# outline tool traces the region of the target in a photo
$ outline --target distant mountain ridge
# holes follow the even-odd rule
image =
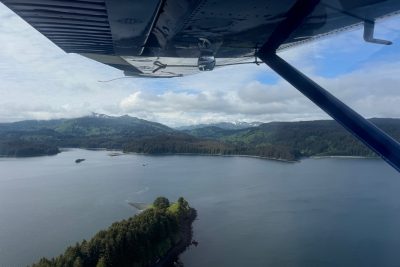
[[[62,119],[43,121],[25,121],[10,123],[0,123],[0,156],[32,156],[53,154],[58,153],[60,147],[97,148],[118,149],[127,152],[158,154],[191,153],[227,155],[250,155],[283,160],[297,160],[303,157],[316,156],[365,156],[372,157],[376,155],[342,128],[339,124],[332,120],[289,122],[277,122],[265,123],[257,126],[240,129],[228,129],[212,125],[198,128],[183,130],[173,129],[162,124],[128,116],[115,117],[101,114],[91,114],[93,115],[71,119]],[[400,141],[400,119],[371,119],[371,121],[396,139]]]
[[[89,135],[124,133],[137,134],[139,133],[146,134],[158,132],[162,133],[167,132],[174,132],[175,130],[162,124],[141,119],[125,115],[117,117],[102,114],[92,113],[91,115],[77,118],[67,119],[41,120],[30,120],[8,123],[0,123],[0,132],[21,131],[34,131],[46,129],[51,130],[61,133],[75,135]]]
[[[264,123],[260,122],[243,122],[239,121],[237,122],[221,122],[217,123],[201,124],[197,124],[184,126],[176,127],[177,130],[191,130],[208,127],[217,127],[222,129],[231,130],[236,130],[254,127],[256,127]]]
[[[99,114],[91,114],[93,115],[71,119],[41,120],[31,120],[9,123],[0,123],[0,156],[33,156],[53,154],[57,153],[59,147],[105,148],[123,149],[123,145],[129,140],[135,140],[139,139],[172,134],[178,135],[180,132],[159,123],[144,120],[126,115],[124,116],[116,117]]]

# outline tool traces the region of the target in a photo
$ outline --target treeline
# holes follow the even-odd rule
[[[377,155],[360,141],[355,138],[336,122],[327,120],[327,121],[284,122],[280,122],[264,124],[257,127],[227,134],[218,140],[255,149],[254,153],[259,153],[265,148],[273,148],[283,153],[283,156],[288,155],[295,158],[314,156],[362,156],[373,157]],[[390,119],[376,119],[372,121],[397,140],[400,140],[400,120]]]
[[[188,136],[179,136],[164,135],[160,136],[132,141],[123,146],[123,152],[130,152],[152,154],[199,154],[222,155],[251,155],[269,158],[289,160],[296,160],[298,153],[288,147],[280,145],[263,144],[251,146],[241,143],[234,143],[224,142],[217,140],[205,139],[201,139]]]
[[[235,154],[237,149],[236,147],[219,141],[213,140],[204,140],[186,135],[161,135],[153,137],[140,139],[129,141],[123,147],[123,152],[131,152],[153,154],[184,153],[209,154]]]
[[[13,139],[9,140],[0,140],[0,157],[28,157],[37,156],[50,155],[54,155],[60,152],[59,148],[57,146],[45,143],[37,142],[33,141],[29,141],[18,139]]]
[[[106,230],[98,232],[91,240],[82,242],[70,247],[61,255],[55,258],[49,259],[43,258],[37,263],[32,265],[32,267],[107,267],[105,266],[138,267],[151,266],[164,257],[175,246],[176,246],[185,239],[183,229],[188,227],[194,219],[195,215],[195,210],[189,206],[188,202],[181,197],[176,203],[170,204],[168,199],[159,196],[154,202],[152,206],[141,213],[126,220],[114,223]]]
[[[185,134],[163,134],[147,137],[117,136],[87,136],[83,137],[71,136],[60,136],[56,138],[51,135],[32,138],[31,133],[25,134],[8,142],[0,143],[0,152],[4,156],[18,157],[29,156],[52,155],[59,152],[59,147],[94,148],[120,149],[126,152],[130,152],[150,154],[199,154],[222,155],[253,155],[271,158],[290,160],[295,160],[299,153],[287,146],[281,145],[264,143],[256,144],[246,144],[242,142],[230,142],[218,140],[204,139],[195,137]]]

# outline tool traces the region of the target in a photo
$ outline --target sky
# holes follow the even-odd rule
[[[167,79],[147,79],[139,78],[121,79],[106,83],[98,82],[124,76],[121,71],[75,54],[67,54],[0,3],[0,122],[9,122],[30,119],[72,118],[89,115],[93,112],[117,116],[125,114],[165,124],[173,127],[185,125],[226,121],[266,122],[275,121],[290,121],[328,119],[327,115],[290,85],[278,76],[264,64],[231,66],[186,77]],[[365,117],[400,117],[400,16],[378,22],[375,31],[377,37],[393,41],[394,45],[386,46],[365,43],[362,38],[362,29],[343,33],[281,52],[279,55],[295,66]]]

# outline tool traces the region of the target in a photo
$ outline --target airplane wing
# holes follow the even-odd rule
[[[77,53],[86,57],[122,70],[128,76],[151,77],[178,77],[229,65],[258,63],[255,54],[258,48],[266,42],[279,23],[286,19],[288,12],[297,1],[293,0],[233,0],[227,1],[213,0],[43,0],[0,0],[8,7],[67,53]],[[400,0],[326,0],[320,2],[299,28],[279,46],[278,51],[292,47],[327,35],[337,33],[383,17],[395,14],[400,10]]]

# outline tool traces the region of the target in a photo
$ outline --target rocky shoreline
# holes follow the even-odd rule
[[[151,265],[151,267],[172,267],[183,266],[179,259],[179,255],[183,253],[189,246],[195,243],[197,246],[197,242],[192,241],[193,233],[192,223],[193,223],[197,216],[197,211],[191,207],[190,215],[185,219],[181,222],[179,235],[180,239],[179,243],[170,249],[164,257],[158,260],[155,264]]]

